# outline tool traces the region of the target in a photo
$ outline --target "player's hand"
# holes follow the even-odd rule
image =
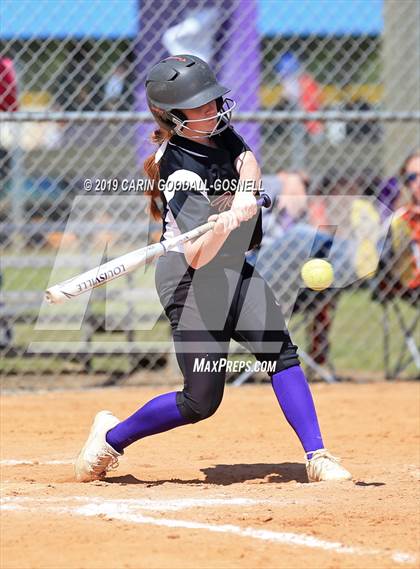
[[[242,191],[238,191],[235,195],[234,199],[232,203],[231,211],[234,211],[238,218],[240,222],[247,221],[256,215],[258,210],[256,197],[254,196],[252,192]]]
[[[238,217],[234,211],[229,210],[217,215],[211,215],[208,219],[208,221],[216,221],[213,231],[218,235],[228,235],[232,231],[237,228],[240,224]]]

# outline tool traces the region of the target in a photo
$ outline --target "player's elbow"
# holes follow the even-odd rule
[[[204,261],[199,258],[199,256],[194,256],[190,258],[186,255],[185,256],[186,260],[189,266],[195,270],[199,269],[206,265],[208,261],[209,260]]]
[[[205,264],[200,258],[200,250],[197,250],[194,244],[188,243],[184,243],[184,253],[186,261],[189,266],[195,270],[201,268]]]
[[[190,260],[186,255],[186,260],[189,266],[195,270],[200,269],[203,265],[196,260],[194,259]]]

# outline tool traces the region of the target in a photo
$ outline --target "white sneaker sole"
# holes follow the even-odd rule
[[[335,474],[331,473],[328,473],[324,475],[326,477],[321,477],[319,478],[310,476],[309,472],[307,470],[308,481],[311,482],[337,481],[341,481],[352,480],[352,475],[347,470],[343,469],[343,471],[339,473]]]
[[[103,421],[103,414],[106,414],[109,419],[113,418],[113,421],[109,420],[109,427],[107,424],[107,431],[117,425],[120,421],[108,411],[100,411],[96,415],[87,440],[77,457],[74,466],[76,482],[87,482],[101,479],[105,476],[99,476],[91,472],[86,469],[86,463],[84,456],[87,449],[95,438],[102,433],[103,427],[98,434],[98,424]]]

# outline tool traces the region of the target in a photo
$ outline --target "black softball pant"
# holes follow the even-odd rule
[[[292,342],[281,311],[269,286],[254,268],[244,259],[232,259],[227,262],[212,262],[197,271],[189,268],[182,253],[170,252],[159,259],[156,270],[156,286],[161,302],[170,321],[177,359],[184,377],[184,389],[177,393],[177,405],[182,415],[191,422],[196,422],[212,415],[220,404],[223,396],[225,380],[225,370],[218,367],[221,358],[227,358],[230,340],[234,339],[249,350],[261,362],[273,362],[275,369],[274,373],[299,364],[296,347]]]

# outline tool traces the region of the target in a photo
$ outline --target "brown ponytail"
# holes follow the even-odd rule
[[[158,203],[158,199],[160,199],[159,180],[160,179],[159,172],[159,164],[155,163],[155,153],[152,153],[144,162],[144,170],[149,179],[153,182],[152,189],[144,193],[150,197],[150,213],[155,220],[160,220],[162,216]],[[151,134],[151,141],[156,144],[162,144],[165,140],[169,140],[172,134],[171,132],[159,127]]]

